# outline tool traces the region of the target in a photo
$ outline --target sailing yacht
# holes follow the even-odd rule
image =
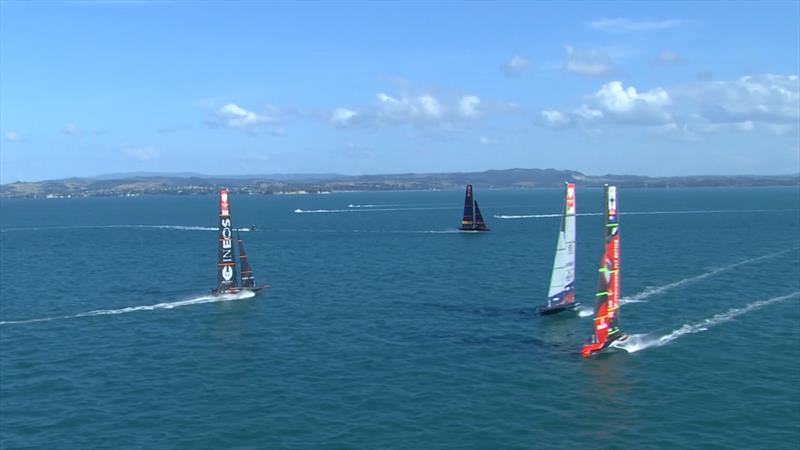
[[[575,301],[575,248],[576,208],[575,187],[574,183],[565,183],[564,203],[560,228],[553,265],[548,295],[547,304],[538,308],[539,315],[549,315],[573,309],[580,304]]]
[[[256,285],[255,278],[246,254],[243,241],[238,230],[233,228],[230,215],[227,189],[222,189],[220,193],[219,220],[217,287],[211,291],[213,295],[219,295],[237,293],[243,291],[257,292],[270,286],[265,284]],[[237,277],[236,264],[233,245],[233,234],[235,229],[239,261],[241,268],[241,273]]]
[[[477,201],[474,200],[473,195],[473,188],[471,184],[466,185],[464,208],[461,224],[459,228],[460,232],[481,232],[490,231],[490,228],[486,224],[481,214]]]
[[[605,239],[604,248],[600,263],[599,273],[595,303],[593,327],[594,332],[590,341],[583,346],[581,352],[583,357],[588,358],[593,354],[604,350],[616,341],[623,342],[629,337],[621,332],[618,321],[620,293],[620,250],[617,196],[616,187],[605,185],[605,192],[604,233]]]

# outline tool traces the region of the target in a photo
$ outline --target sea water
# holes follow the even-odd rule
[[[577,298],[587,307],[582,311],[541,318],[533,309],[545,301],[557,237],[563,190],[475,190],[491,233],[457,234],[464,191],[352,193],[298,196],[230,196],[234,226],[257,228],[242,234],[258,282],[273,286],[257,296],[209,297],[215,283],[217,199],[214,195],[0,201],[0,448],[131,448],[247,449],[252,448],[732,448],[796,449],[800,438],[800,190],[792,188],[620,189],[622,329],[632,337],[624,347],[584,360],[578,350],[591,333],[591,316],[602,238],[602,190],[580,188],[577,193]]]

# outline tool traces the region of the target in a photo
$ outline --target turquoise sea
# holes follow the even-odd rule
[[[479,235],[456,234],[464,191],[352,193],[297,196],[230,196],[234,225],[259,227],[243,234],[257,280],[273,287],[255,298],[222,301],[206,296],[215,283],[217,198],[212,196],[14,200],[0,200],[0,449],[341,449],[702,448],[797,449],[800,444],[800,189],[795,188],[620,189],[622,329],[634,337],[627,351],[619,349],[584,361],[577,352],[591,332],[591,318],[572,313],[541,319],[533,309],[545,301],[561,209],[561,189],[486,190],[476,185],[476,197],[493,231]],[[589,306],[593,300],[602,236],[601,215],[578,215],[577,298]],[[578,213],[600,213],[602,190],[577,188]]]

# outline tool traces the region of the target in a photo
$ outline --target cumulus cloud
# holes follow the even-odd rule
[[[663,65],[677,65],[685,63],[685,59],[680,55],[674,52],[670,51],[660,51],[657,57],[657,62]]]
[[[18,133],[14,131],[8,130],[9,131],[5,131],[3,135],[3,139],[7,141],[18,141],[22,140],[22,138]]]
[[[571,120],[568,116],[558,111],[552,110],[541,111],[541,123],[546,126],[550,128],[562,128],[570,125]]]
[[[766,75],[748,76],[728,81],[705,81],[664,89],[638,90],[633,86],[625,86],[619,80],[607,83],[594,93],[586,97],[585,103],[570,111],[543,110],[538,122],[545,127],[560,128],[571,126],[625,125],[630,126],[644,126],[661,133],[679,131],[683,133],[746,132],[761,130],[777,134],[797,129],[800,122],[800,81],[796,75]]]
[[[234,103],[227,103],[218,110],[217,115],[223,124],[232,128],[251,128],[260,125],[274,122],[274,119],[270,117],[259,115],[251,111],[245,109]]]
[[[341,127],[347,127],[352,126],[356,122],[355,118],[358,114],[357,112],[349,109],[343,108],[336,108],[330,117],[330,121],[334,126]]]
[[[696,105],[697,113],[711,123],[737,123],[750,121],[774,124],[797,124],[800,119],[800,79],[795,75],[787,76],[770,74],[743,76],[737,80],[725,81],[712,81],[694,84],[676,89],[676,95]]]
[[[328,123],[339,128],[369,127],[409,125],[447,130],[455,130],[459,122],[482,119],[490,116],[509,112],[515,109],[513,105],[482,101],[478,96],[469,94],[456,97],[440,98],[428,93],[417,95],[391,95],[381,92],[376,95],[373,105],[360,108],[352,108],[340,107],[333,110],[327,117]]]
[[[471,95],[467,95],[462,97],[459,103],[459,112],[463,117],[468,118],[474,118],[479,115],[480,99],[476,96]]]
[[[121,151],[123,155],[130,159],[138,161],[149,161],[154,160],[159,158],[160,156],[157,150],[150,146],[145,146],[141,147],[123,147]]]
[[[644,32],[673,29],[684,25],[685,21],[670,19],[672,20],[635,20],[624,18],[606,18],[588,22],[590,28],[601,31],[624,33],[633,32]]]
[[[74,136],[78,136],[81,132],[80,128],[76,125],[73,123],[69,123],[62,127],[61,132],[66,135]]]
[[[505,75],[510,77],[518,75],[526,71],[530,66],[529,61],[523,57],[515,54],[512,58],[501,66],[501,69]]]
[[[609,74],[613,68],[611,59],[607,53],[601,50],[596,49],[578,50],[570,45],[565,45],[565,58],[563,66],[564,70],[574,74],[592,76],[601,76]]]

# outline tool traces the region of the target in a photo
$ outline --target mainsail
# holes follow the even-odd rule
[[[233,229],[229,206],[228,193],[227,189],[221,189],[220,194],[218,249],[218,276],[217,287],[212,290],[212,295],[231,294],[243,291],[257,292],[270,286],[265,284],[257,286],[244,246],[239,229]],[[232,234],[235,230],[238,247],[238,255],[241,268],[241,280],[237,276]]]
[[[488,231],[490,230],[484,221],[477,203],[474,199],[473,194],[473,188],[471,184],[466,185],[464,208],[461,223],[459,230],[468,232],[483,231]]]
[[[238,228],[236,232],[240,264],[241,268],[240,272],[241,276],[241,286],[245,288],[250,288],[255,287],[255,278],[247,258],[243,242],[241,238]]]
[[[466,188],[464,208],[461,224],[461,228],[464,229],[472,228],[474,223],[474,211],[473,206],[474,202],[473,197],[472,185],[468,184]]]
[[[593,353],[604,349],[614,341],[623,337],[618,322],[620,292],[619,273],[619,256],[620,258],[617,196],[616,186],[605,186],[605,207],[604,234],[605,240],[604,249],[600,264],[595,304],[594,325],[594,332],[591,342],[583,346],[581,354],[587,358]]]
[[[566,182],[563,212],[549,288],[547,309],[556,312],[560,311],[569,307],[574,307],[575,297],[575,242],[576,208],[575,184]]]
[[[479,230],[488,230],[488,228],[481,214],[477,201],[474,202],[475,216],[475,228]]]
[[[228,197],[228,191],[223,188],[220,192],[219,225],[218,264],[218,281],[216,291],[221,292],[229,291],[238,287],[236,272],[236,265],[234,257],[234,251],[232,243],[232,227],[229,208]]]

